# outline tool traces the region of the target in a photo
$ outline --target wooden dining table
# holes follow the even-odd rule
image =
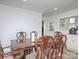
[[[28,40],[23,41],[25,42],[19,42],[16,40],[11,40],[11,53],[14,58],[16,55],[16,53],[17,55],[19,51],[26,51],[33,48],[36,48],[36,43],[31,41],[30,39]],[[40,46],[40,44],[37,45]]]

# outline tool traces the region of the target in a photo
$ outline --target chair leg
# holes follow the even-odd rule
[[[62,59],[62,53],[60,52],[56,52],[55,57],[55,59]]]
[[[4,58],[1,54],[0,57],[0,59],[3,59]]]

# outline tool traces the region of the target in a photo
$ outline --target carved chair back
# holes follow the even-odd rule
[[[31,41],[34,42],[35,42],[38,36],[38,33],[36,31],[32,31],[30,34],[31,37]]]
[[[24,42],[22,41],[26,40],[26,32],[19,32],[16,34],[18,42]]]

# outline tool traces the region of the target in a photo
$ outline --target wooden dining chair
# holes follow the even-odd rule
[[[4,57],[4,52],[1,44],[1,40],[0,43],[0,59],[3,59]]]
[[[25,42],[26,40],[26,32],[17,32],[16,37],[17,37],[16,41],[17,43],[23,45],[21,43]],[[18,50],[16,55],[13,55],[13,58],[16,59],[22,59],[22,57],[24,54],[24,50],[20,50],[19,52]],[[14,43],[15,43],[15,42],[14,41]]]
[[[49,36],[45,35],[47,36],[40,37],[38,43],[37,41],[36,50],[36,59],[47,59],[45,58],[49,59],[52,59],[53,54],[55,45],[54,46],[54,41],[53,37]]]
[[[54,37],[55,41],[54,39],[55,45],[55,51],[56,49],[55,54],[55,59],[62,59],[63,49],[66,44],[66,42],[67,38],[65,34],[64,36],[61,32],[58,31],[54,33]]]
[[[36,42],[37,36],[38,38],[38,33],[36,31],[32,31],[30,34],[31,43],[32,42]],[[37,51],[36,50],[36,48],[33,48],[28,50],[31,52]]]
[[[38,36],[38,33],[36,31],[32,31],[30,34],[31,40],[33,42],[35,42]]]

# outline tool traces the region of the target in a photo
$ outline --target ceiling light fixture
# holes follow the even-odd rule
[[[23,0],[26,1],[28,0]]]
[[[57,11],[58,9],[59,8],[54,8],[54,11]]]

